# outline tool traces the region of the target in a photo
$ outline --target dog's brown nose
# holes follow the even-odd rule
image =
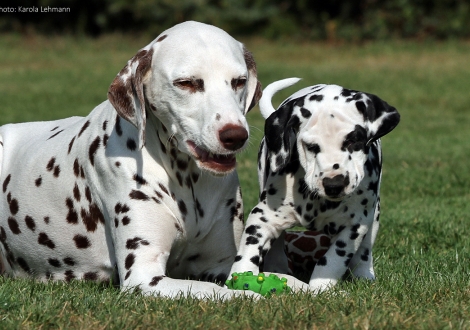
[[[222,144],[224,148],[234,151],[241,148],[244,144],[248,138],[248,133],[246,129],[242,126],[230,125],[225,125],[219,132],[219,139]]]
[[[325,192],[326,195],[330,197],[338,197],[346,186],[349,184],[349,176],[339,175],[337,175],[332,178],[324,178],[322,181]]]

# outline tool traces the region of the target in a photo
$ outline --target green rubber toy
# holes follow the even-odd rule
[[[238,290],[248,290],[256,292],[266,297],[268,297],[273,294],[278,295],[292,291],[288,285],[287,287],[287,278],[279,278],[276,274],[271,274],[266,277],[264,273],[260,273],[257,275],[253,275],[253,272],[249,271],[248,272],[238,273],[232,273],[232,279],[226,281],[225,284],[229,289]]]

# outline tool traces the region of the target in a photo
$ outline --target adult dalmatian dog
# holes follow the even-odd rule
[[[275,82],[266,88],[260,102],[260,108],[265,120],[265,136],[260,146],[258,171],[260,188],[259,202],[249,215],[236,258],[231,272],[252,271],[256,274],[263,265],[265,270],[286,274],[289,269],[284,247],[284,230],[299,225],[318,233],[317,237],[326,241],[329,245],[327,250],[319,254],[307,288],[317,294],[333,286],[349,270],[357,278],[375,279],[372,249],[379,228],[381,165],[382,161],[380,138],[395,128],[401,119],[396,109],[374,95],[347,89],[336,85],[317,85],[300,90],[284,101],[275,112],[270,99],[278,91],[295,83],[300,79],[292,78]],[[318,242],[311,247],[317,253],[323,244]]]
[[[145,293],[174,298],[183,294],[201,298],[216,295],[220,297],[242,294],[209,282],[223,282],[228,276],[243,230],[242,198],[236,171],[236,156],[247,144],[249,130],[245,115],[259,100],[261,91],[253,56],[243,45],[219,28],[195,22],[184,22],[165,31],[128,61],[109,87],[108,100],[97,106],[89,115],[48,122],[11,124],[0,127],[0,261],[4,274],[14,277],[31,277],[41,280],[73,280],[114,281],[124,288],[138,287]]]

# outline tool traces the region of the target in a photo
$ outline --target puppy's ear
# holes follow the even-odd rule
[[[283,168],[289,162],[293,147],[294,149],[295,139],[300,123],[299,117],[296,115],[292,115],[293,111],[293,103],[289,102],[270,115],[266,120],[265,125],[265,138],[270,160],[271,171],[276,172]]]
[[[257,78],[257,70],[256,63],[254,60],[252,53],[248,51],[245,47],[243,47],[244,57],[246,65],[248,70],[247,93],[246,103],[245,110],[245,114],[253,108],[258,102],[262,95],[262,87],[260,83]]]
[[[356,107],[363,115],[368,125],[368,138],[367,145],[369,145],[381,137],[393,130],[398,124],[400,120],[400,116],[395,107],[391,106],[386,102],[382,100],[377,96],[372,94],[364,93],[367,97],[365,101],[360,101],[356,102]]]
[[[145,107],[144,82],[150,72],[152,62],[153,48],[146,49],[144,48],[128,61],[127,65],[120,71],[113,81],[108,90],[108,98],[111,103],[119,115],[119,116],[133,124],[138,129],[139,135],[139,149],[142,149],[145,144],[145,132],[146,118]]]

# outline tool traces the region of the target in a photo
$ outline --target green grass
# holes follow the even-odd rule
[[[0,279],[0,328],[12,329],[61,328],[166,328],[177,329],[200,328],[209,329],[222,328],[245,329],[271,328],[374,329],[470,329],[470,225],[470,172],[467,165],[470,152],[470,66],[468,62],[469,42],[425,43],[397,42],[348,45],[271,43],[260,40],[246,40],[247,47],[254,53],[263,87],[273,80],[296,76],[304,78],[298,85],[280,93],[275,99],[276,105],[295,90],[317,83],[333,83],[376,94],[398,108],[403,118],[397,129],[383,138],[384,166],[381,226],[374,250],[377,281],[371,283],[363,281],[343,282],[331,293],[318,296],[298,295],[271,298],[256,302],[244,298],[228,302],[203,302],[190,299],[173,300],[145,297],[138,294],[122,293],[113,287],[79,282],[66,285],[59,283],[40,284],[25,280]],[[142,38],[111,36],[93,40],[88,39],[23,37],[4,35],[0,37],[0,123],[53,119],[74,115],[85,115],[106,98],[107,89],[114,76],[134,53],[150,41]],[[256,107],[248,116],[252,133],[249,149],[239,158],[239,172],[243,189],[246,212],[255,205],[257,198],[256,155],[263,128],[263,122]]]

